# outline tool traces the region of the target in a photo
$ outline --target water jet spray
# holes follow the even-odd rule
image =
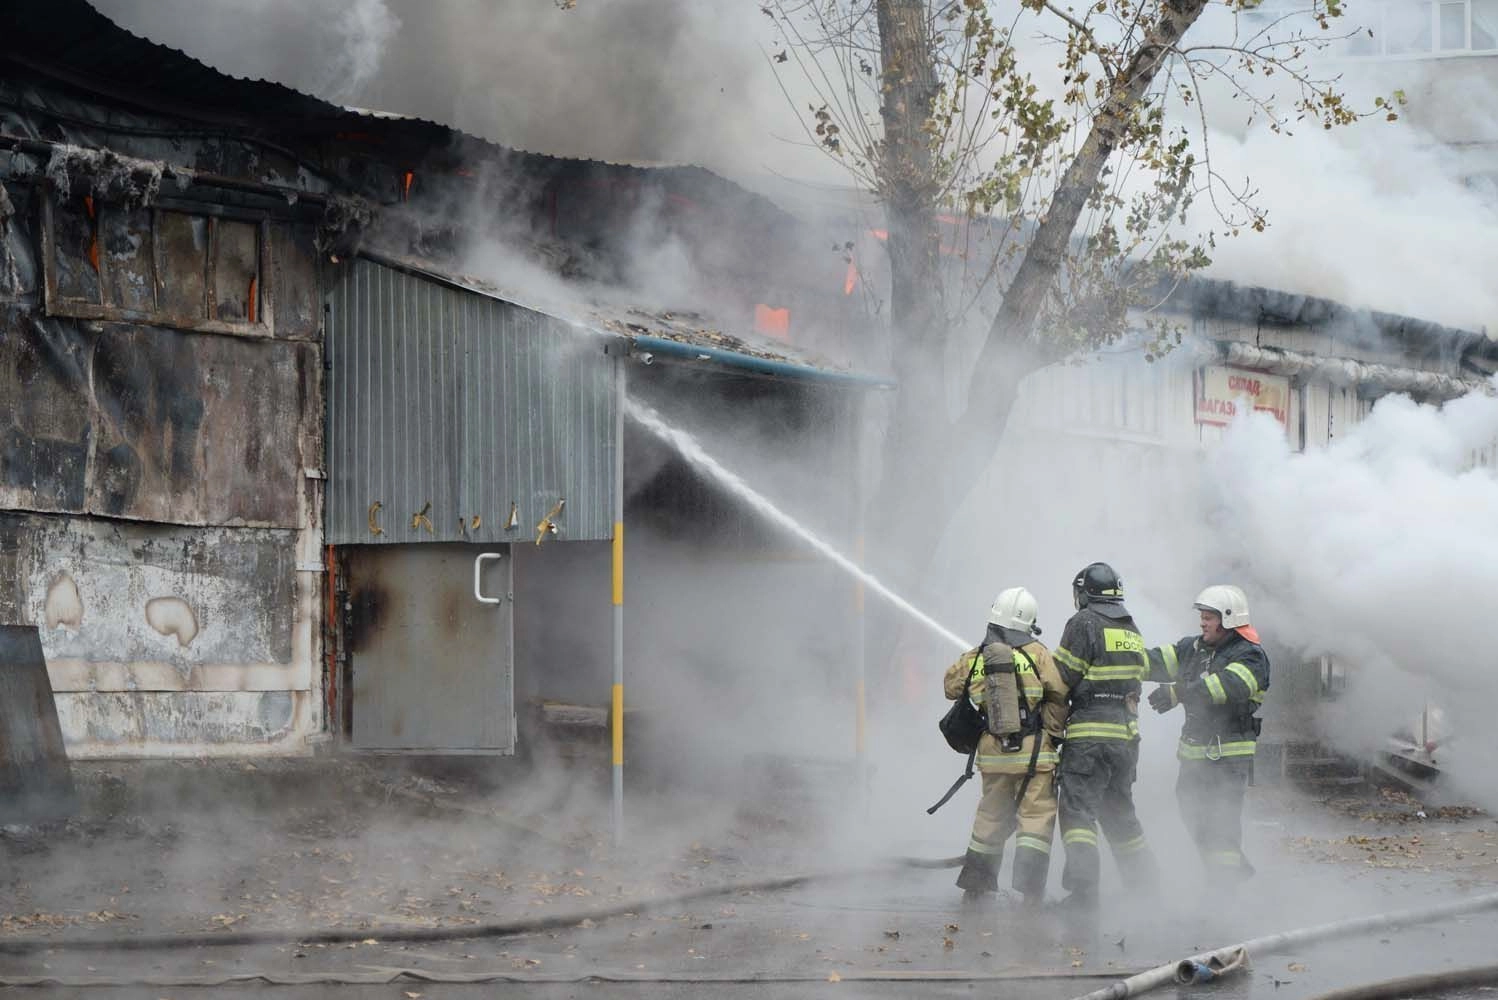
[[[672,426],[649,406],[634,399],[626,399],[625,412],[629,417],[675,450],[696,468],[710,476],[715,482],[746,503],[766,519],[794,535],[845,572],[857,579],[900,611],[962,651],[971,648],[971,644],[902,597],[757,491],[708,453],[693,435]]]

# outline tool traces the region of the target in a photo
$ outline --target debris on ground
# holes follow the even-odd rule
[[[1306,860],[1323,863],[1353,863],[1372,868],[1460,874],[1479,881],[1498,882],[1498,827],[1489,825],[1484,827],[1465,827],[1454,829],[1432,829],[1417,835],[1402,834],[1372,835],[1356,834],[1325,838],[1305,836],[1290,838],[1284,842],[1288,850]]]

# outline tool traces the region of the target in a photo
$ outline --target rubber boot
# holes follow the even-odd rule
[[[997,892],[997,859],[968,849],[964,857],[964,862],[956,880],[956,885],[964,891],[964,903],[975,902],[986,896]]]

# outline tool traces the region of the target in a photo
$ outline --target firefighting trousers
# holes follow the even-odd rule
[[[1181,816],[1211,876],[1233,881],[1249,877],[1255,871],[1242,852],[1242,813],[1245,793],[1252,777],[1253,757],[1228,757],[1218,760],[1181,760],[1176,790]]]
[[[1062,886],[1081,897],[1095,896],[1100,878],[1099,826],[1106,837],[1124,882],[1132,888],[1151,888],[1156,882],[1156,864],[1135,811],[1131,790],[1137,774],[1137,740],[1071,741],[1063,749],[1059,771],[1058,797],[1062,839],[1067,854]]]
[[[982,773],[982,796],[979,802],[963,868],[958,877],[959,888],[990,892],[997,887],[997,875],[1006,842],[1017,832],[1012,884],[1015,889],[1027,895],[1044,893],[1049,869],[1051,846],[1057,813],[1053,771],[1038,771],[1025,788],[1023,798],[1016,800],[1025,779],[1023,774]]]

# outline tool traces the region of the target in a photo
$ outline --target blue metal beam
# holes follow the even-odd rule
[[[658,354],[664,357],[711,362],[748,372],[776,377],[824,381],[868,388],[893,389],[897,383],[892,378],[861,373],[832,370],[787,361],[770,359],[648,335],[631,335],[635,356],[643,354]]]

